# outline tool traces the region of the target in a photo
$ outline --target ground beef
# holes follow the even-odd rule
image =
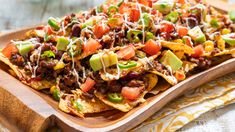
[[[197,58],[190,58],[190,61],[196,63],[197,64],[199,69],[208,69],[209,68],[211,64],[211,60],[207,58],[201,57]]]
[[[65,85],[70,86],[75,85],[73,84],[77,83],[76,78],[75,76],[69,75],[65,75],[63,78],[63,80],[65,84]]]
[[[52,60],[46,61],[47,60],[42,60],[40,63],[40,67],[51,69],[53,69],[53,68],[56,64],[56,62]]]
[[[132,87],[139,87],[144,86],[144,82],[140,80],[131,80],[127,85],[127,86]]]
[[[170,75],[171,74],[169,70],[162,64],[157,61],[154,61],[153,65],[154,63],[153,68],[153,69],[161,73],[166,75]]]
[[[108,81],[108,86],[109,92],[121,92],[122,85],[120,85],[122,84],[117,81],[110,81],[109,83]]]
[[[17,54],[12,54],[10,61],[14,64],[18,66],[24,66],[25,65],[24,60],[24,59],[21,55]]]

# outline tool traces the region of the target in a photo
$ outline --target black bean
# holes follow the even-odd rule
[[[73,24],[72,30],[72,34],[70,34],[74,37],[79,37],[81,32],[81,29],[79,24],[75,24],[74,26]]]
[[[130,72],[128,75],[128,78],[132,79],[140,77],[139,76],[139,74],[137,72],[133,71],[134,72]]]

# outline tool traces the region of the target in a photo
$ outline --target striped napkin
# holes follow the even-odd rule
[[[224,107],[230,104],[235,103],[235,72],[222,77],[201,86],[184,94],[183,96],[172,102],[166,105],[165,107],[135,128],[131,131],[143,132],[150,131],[165,132],[172,131],[170,132],[175,131],[181,128],[185,125],[199,117],[201,115],[209,111],[211,111],[219,108]]]

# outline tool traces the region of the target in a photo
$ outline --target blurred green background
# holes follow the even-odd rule
[[[86,10],[95,6],[99,5],[106,0],[0,0],[0,31],[30,26],[38,24],[47,21],[47,18],[51,16],[56,17],[60,17],[69,13],[81,11],[79,10]]]

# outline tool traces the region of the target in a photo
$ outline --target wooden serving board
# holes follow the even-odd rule
[[[0,121],[12,131],[44,131],[52,126],[57,126],[61,129],[65,131],[126,131],[134,127],[142,122],[148,118],[160,109],[169,102],[177,97],[181,95],[186,91],[197,87],[205,83],[224,75],[235,71],[235,57],[222,63],[207,70],[192,76],[183,81],[176,85],[170,88],[164,92],[156,96],[147,99],[147,101],[129,112],[125,113],[115,110],[100,113],[96,114],[91,114],[84,119],[77,117],[64,113],[58,109],[58,103],[54,101],[51,97],[41,92],[39,92],[23,84],[18,80],[7,73],[8,67],[4,64],[0,62]],[[0,36],[0,48],[4,47],[10,40],[15,39],[22,38],[26,32],[32,28],[29,28],[16,31]]]

